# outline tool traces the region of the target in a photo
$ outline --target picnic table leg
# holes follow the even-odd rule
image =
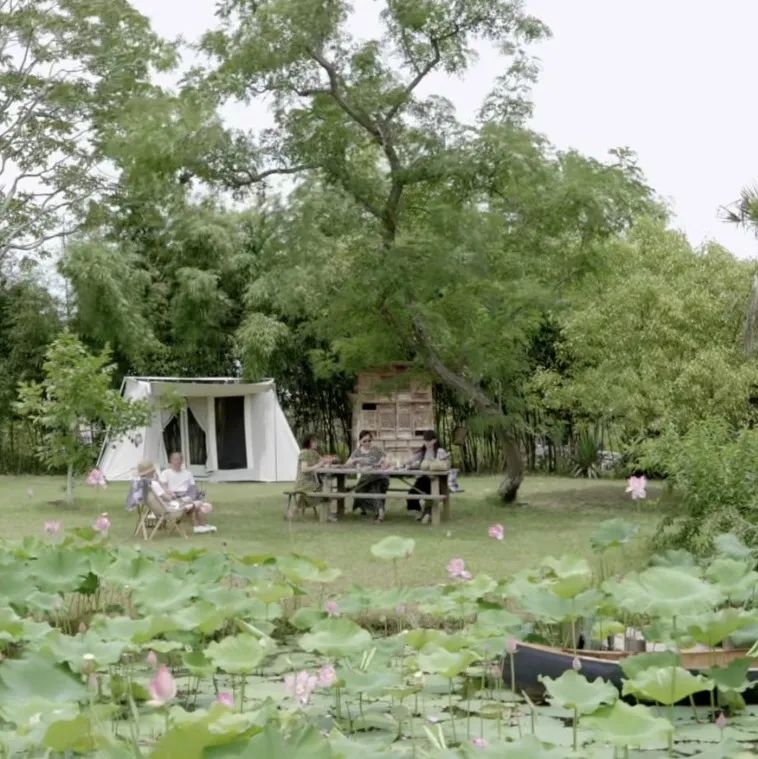
[[[440,526],[440,516],[441,508],[440,501],[436,500],[432,500],[432,526]],[[430,477],[431,487],[431,495],[436,496],[440,495],[440,477]]]
[[[446,497],[442,503],[442,521],[449,522],[451,517],[450,500],[450,494],[447,474],[439,478],[440,487],[441,493]]]
[[[327,522],[330,510],[331,502],[331,498],[327,497],[327,494],[330,494],[332,489],[332,483],[331,476],[326,475],[322,475],[321,482],[322,487],[321,487],[324,497],[319,500],[319,521],[323,523]]]
[[[338,474],[336,478],[337,482],[337,492],[345,492],[346,475],[342,474]],[[338,518],[344,517],[345,511],[345,499],[346,498],[342,497],[337,500],[337,512]]]

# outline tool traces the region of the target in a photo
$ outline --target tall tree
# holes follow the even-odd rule
[[[37,250],[47,242],[76,228],[112,181],[103,152],[103,133],[133,98],[146,95],[151,89],[150,78],[152,68],[164,69],[175,64],[175,50],[152,34],[147,19],[134,10],[127,0],[0,0],[0,270],[14,263],[16,257]]]
[[[754,419],[758,363],[744,353],[742,343],[745,307],[749,299],[752,263],[739,260],[718,245],[708,245],[702,250],[693,250],[683,235],[666,229],[660,222],[648,221],[638,224],[630,236],[605,247],[594,272],[573,286],[566,294],[572,306],[560,317],[563,329],[560,350],[569,368],[562,371],[551,368],[538,375],[535,383],[547,408],[570,410],[576,418],[602,422],[624,431],[629,444],[670,428],[683,434],[693,423],[712,416],[738,426]]]
[[[307,175],[290,212],[286,271],[276,270],[292,282],[298,270],[321,304],[315,310],[343,363],[355,369],[384,360],[411,359],[461,396],[481,420],[498,431],[507,471],[499,492],[505,501],[514,500],[524,472],[516,437],[529,338],[554,296],[554,285],[580,270],[595,241],[622,229],[648,193],[625,165],[609,169],[570,153],[554,159],[542,140],[521,127],[530,107],[524,95],[536,72],[523,47],[547,34],[544,25],[524,12],[521,0],[388,0],[381,4],[382,38],[358,41],[349,35],[350,8],[343,0],[320,3],[225,0],[220,3],[221,28],[205,37],[204,49],[219,60],[206,85],[222,98],[267,96],[273,104],[275,126],[259,135],[237,134],[208,170],[234,190],[246,189],[276,175]],[[490,40],[506,54],[505,71],[482,106],[478,127],[460,123],[450,102],[440,95],[423,95],[434,72],[461,75],[470,67],[476,40]],[[275,296],[275,283],[267,289],[255,284],[250,301],[263,303]]]

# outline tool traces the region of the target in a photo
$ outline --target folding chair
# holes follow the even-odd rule
[[[148,530],[147,521],[152,512],[149,509],[144,503],[139,503],[136,508],[137,514],[137,521],[134,533],[135,537],[141,535],[145,541],[148,539]]]
[[[160,527],[165,527],[169,533],[175,531],[185,539],[188,537],[181,524],[182,519],[189,513],[185,509],[174,510],[168,509],[158,496],[150,489],[146,494],[145,502],[148,511],[156,517],[156,523],[149,535],[146,539],[151,541]]]

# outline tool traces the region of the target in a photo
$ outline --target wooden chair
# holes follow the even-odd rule
[[[188,513],[185,509],[174,510],[168,509],[158,496],[149,489],[145,496],[146,512],[152,513],[156,519],[156,523],[146,540],[152,540],[156,533],[161,527],[165,527],[169,533],[176,532],[185,539],[188,537],[181,522]],[[145,526],[145,534],[148,529]]]

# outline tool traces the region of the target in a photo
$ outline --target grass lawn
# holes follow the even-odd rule
[[[446,578],[445,566],[451,557],[463,557],[470,572],[487,572],[496,578],[537,563],[545,556],[574,553],[590,557],[589,538],[601,521],[619,516],[641,525],[640,538],[626,553],[625,560],[631,563],[645,553],[642,537],[651,535],[660,516],[654,498],[641,506],[631,504],[621,481],[603,480],[595,481],[535,476],[525,479],[518,506],[501,507],[496,497],[497,477],[471,477],[460,480],[465,492],[453,496],[452,520],[438,529],[419,525],[406,513],[404,502],[390,501],[387,520],[381,525],[350,515],[342,523],[321,525],[310,516],[294,521],[290,529],[283,517],[285,484],[209,484],[206,491],[215,508],[210,520],[219,527],[217,534],[191,536],[188,540],[159,534],[151,544],[157,551],[189,546],[206,546],[220,549],[224,543],[235,553],[299,553],[323,560],[343,570],[343,584],[357,583],[377,587],[391,584],[391,567],[370,555],[370,545],[385,536],[395,534],[416,539],[414,558],[399,570],[404,584],[432,584]],[[76,505],[69,507],[55,503],[63,497],[64,479],[53,477],[0,477],[0,524],[3,536],[13,539],[42,533],[44,520],[61,519],[65,528],[91,525],[100,512],[107,511],[112,521],[111,541],[135,546],[142,542],[132,537],[136,517],[124,509],[127,483],[114,483],[104,492],[80,484],[76,490]],[[487,537],[487,527],[497,521],[506,527],[506,538],[502,543]]]

